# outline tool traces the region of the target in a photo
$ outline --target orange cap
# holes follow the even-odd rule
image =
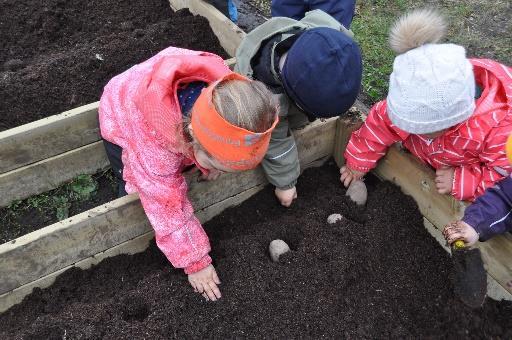
[[[506,148],[506,154],[509,161],[509,163],[511,163],[512,165],[512,135],[510,135],[507,140],[505,150]]]
[[[191,121],[194,137],[198,140],[202,147],[212,155],[215,159],[228,168],[239,171],[253,169],[260,163],[267,151],[272,131],[278,122],[278,116],[277,114],[274,122],[270,128],[264,132],[258,133],[250,131],[234,125],[224,119],[216,110],[213,101],[213,91],[220,82],[227,80],[241,80],[250,81],[249,79],[236,73],[229,73],[204,89],[196,101],[192,109],[192,117]]]

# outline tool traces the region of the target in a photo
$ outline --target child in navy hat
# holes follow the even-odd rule
[[[347,28],[350,27],[355,11],[355,0],[272,0],[271,7],[271,11],[272,17],[288,17],[297,20],[301,20],[304,16],[306,12],[318,9],[322,10],[330,15]]]
[[[359,47],[352,37],[353,33],[331,16],[319,9],[307,13],[303,19],[299,21],[284,17],[275,17],[251,31],[243,40],[237,51],[235,71],[263,82],[278,96],[280,105],[280,121],[273,133],[268,151],[262,163],[263,168],[270,183],[276,187],[275,194],[282,205],[289,206],[297,196],[295,185],[300,172],[299,160],[294,138],[290,131],[318,118],[326,118],[343,114],[353,105],[359,92],[362,74],[362,61]]]

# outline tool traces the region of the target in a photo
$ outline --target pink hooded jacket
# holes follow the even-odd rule
[[[175,267],[184,268],[187,275],[198,271],[211,264],[209,240],[194,212],[193,208],[187,197],[187,184],[182,173],[185,168],[194,164],[193,153],[186,150],[183,132],[183,119],[177,96],[178,85],[195,81],[213,82],[227,73],[231,72],[220,57],[214,54],[169,47],[146,61],[133,67],[110,80],[106,86],[100,101],[99,112],[100,127],[103,138],[122,147],[123,175],[128,193],[138,193],[146,214],[154,229],[157,245]]]
[[[512,132],[512,69],[495,61],[484,59],[471,59],[477,84],[482,88],[482,94],[476,101],[476,109],[472,116],[467,120],[451,128],[442,135],[431,140],[421,136],[405,132],[393,125],[387,114],[386,100],[379,102],[373,106],[363,126],[352,134],[345,152],[348,167],[362,172],[366,172],[376,167],[378,160],[385,155],[387,148],[394,143],[401,142],[413,154],[434,168],[455,167],[452,194],[458,200],[473,200],[484,193],[484,191],[506,176],[512,170],[505,153],[505,144],[508,137]]]

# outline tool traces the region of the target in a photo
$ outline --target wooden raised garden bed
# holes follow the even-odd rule
[[[121,254],[131,254],[144,251],[154,235],[142,209],[137,195],[133,194],[110,202],[13,240],[0,246],[0,313],[18,303],[36,287],[44,288],[52,284],[58,275],[73,267],[88,268],[106,258]],[[93,103],[0,133],[0,185],[3,194],[0,198],[0,206],[8,205],[12,201],[53,189],[79,174],[96,172],[109,166],[99,134],[97,119],[97,103]],[[379,177],[392,181],[414,198],[427,222],[427,227],[441,244],[440,231],[445,224],[461,215],[464,206],[450,198],[436,194],[432,171],[398,148],[392,148],[375,172]],[[268,184],[260,168],[248,172],[224,175],[214,182],[195,182],[195,174],[188,174],[189,196],[200,220],[204,223],[228,207],[240,204]],[[315,122],[295,133],[302,169],[322,164],[332,154],[339,165],[343,164],[342,153],[350,132],[359,125],[354,120],[334,118]],[[512,299],[512,236],[505,235],[479,245],[483,254],[493,291],[491,296]],[[226,52],[232,56],[245,34],[213,7],[199,0],[170,0],[173,10],[188,7],[192,13],[206,17]],[[365,108],[358,103],[359,112],[366,112]],[[226,61],[232,65],[234,60]]]

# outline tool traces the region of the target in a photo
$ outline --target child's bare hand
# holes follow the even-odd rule
[[[479,237],[475,229],[466,223],[462,221],[457,221],[445,226],[443,231],[443,235],[448,243],[451,245],[454,242],[458,240],[463,240],[466,245],[470,246],[476,243]]]
[[[194,289],[194,291],[203,295],[207,301],[215,301],[221,298],[221,293],[217,286],[220,282],[213,265],[209,265],[209,266],[195,273],[188,275],[188,279],[190,283]]]
[[[276,188],[275,190],[275,194],[279,201],[283,206],[288,207],[292,204],[293,200],[297,198],[297,191],[295,186],[289,189],[282,189]]]
[[[364,176],[364,173],[359,171],[353,170],[345,166],[342,166],[340,170],[340,180],[345,187],[349,187],[349,186],[352,181],[359,180]]]
[[[454,178],[454,168],[452,167],[447,167],[440,169],[436,170],[436,176],[435,178],[436,188],[439,194],[450,194],[452,191],[453,182]]]

